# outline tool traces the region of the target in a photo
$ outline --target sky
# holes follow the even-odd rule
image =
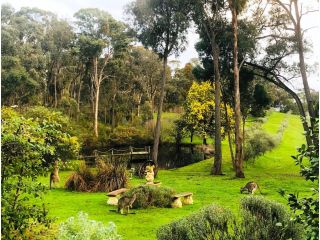
[[[108,12],[116,19],[126,21],[126,17],[124,11],[124,7],[133,0],[59,0],[1,0],[1,3],[8,3],[14,7],[17,10],[23,7],[36,7],[56,13],[60,17],[65,19],[72,20],[73,14],[82,8],[98,8]],[[313,65],[315,61],[319,63],[320,45],[320,26],[319,28],[320,19],[319,12],[304,16],[302,24],[303,28],[316,27],[309,30],[304,37],[313,44],[313,51],[306,55],[306,62]],[[187,36],[188,44],[185,51],[176,59],[180,61],[180,67],[184,66],[190,59],[199,57],[194,47],[199,38],[194,29],[190,29]],[[319,90],[319,64],[316,68],[315,72],[309,74],[309,83],[311,88]],[[301,79],[297,79],[291,86],[295,89],[298,89],[302,87]],[[309,3],[307,2],[313,2],[316,0],[303,0],[304,5]],[[175,60],[174,55],[168,60]]]

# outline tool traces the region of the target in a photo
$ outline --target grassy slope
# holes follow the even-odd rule
[[[286,118],[288,118],[288,127],[284,132],[281,144],[272,151],[257,159],[254,165],[248,165],[245,169],[246,179],[233,179],[234,174],[231,168],[230,159],[227,143],[223,142],[223,157],[224,161],[223,170],[226,176],[210,176],[209,174],[213,159],[207,160],[175,170],[160,170],[158,179],[163,185],[173,187],[177,192],[190,191],[194,193],[194,204],[186,206],[180,209],[160,209],[156,208],[141,210],[135,210],[136,214],[132,214],[127,216],[122,216],[109,210],[115,209],[115,207],[106,205],[107,198],[104,193],[81,193],[67,192],[63,188],[59,188],[49,191],[45,197],[49,210],[51,216],[57,217],[57,223],[62,221],[71,216],[76,215],[80,210],[88,213],[90,218],[104,222],[112,221],[117,225],[119,233],[126,239],[155,239],[155,233],[159,226],[180,218],[210,203],[216,203],[233,210],[237,214],[239,207],[239,199],[244,196],[239,193],[239,188],[249,181],[253,180],[258,182],[263,192],[267,198],[276,200],[285,204],[286,200],[281,197],[277,192],[278,188],[283,188],[291,192],[307,190],[309,186],[299,175],[298,170],[290,156],[295,153],[295,149],[304,141],[301,124],[299,118],[296,116],[273,113],[263,127],[269,132],[275,134],[280,123]],[[61,172],[61,187],[70,172]],[[140,179],[135,179],[131,181],[131,186],[145,182]],[[48,179],[42,179],[44,182]]]

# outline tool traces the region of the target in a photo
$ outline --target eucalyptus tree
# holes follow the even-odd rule
[[[4,104],[17,104],[40,103],[41,99],[45,94],[40,90],[46,85],[47,65],[47,61],[45,52],[42,46],[48,26],[53,19],[57,17],[52,13],[35,8],[23,8],[16,12],[13,8],[8,5],[2,5],[1,12],[2,10],[2,37],[1,41],[2,45],[1,49],[2,55],[2,87],[3,93],[2,97]]]
[[[143,94],[145,94],[151,106],[151,111],[153,114],[154,110],[155,100],[156,96],[159,92],[161,81],[161,72],[162,68],[161,61],[157,55],[153,52],[143,47],[133,47],[131,53],[130,53],[132,61],[131,62],[131,69],[133,73],[133,78],[137,85],[139,85],[140,92],[142,91]]]
[[[291,31],[294,35],[294,39],[299,57],[299,67],[301,75],[304,88],[305,96],[307,100],[308,111],[311,118],[315,118],[315,112],[311,95],[308,81],[307,77],[307,73],[304,54],[306,49],[304,38],[304,34],[307,29],[303,30],[301,26],[301,23],[303,16],[309,13],[318,11],[318,9],[307,9],[302,5],[307,3],[297,0],[273,0],[272,3],[279,10],[278,14],[281,15],[278,20],[278,26],[283,30],[287,31]],[[287,38],[284,36],[276,35],[272,35],[271,37]]]
[[[220,55],[220,43],[218,39],[218,34],[222,32],[226,25],[226,19],[225,12],[226,14],[225,1],[223,0],[212,0],[208,1],[204,0],[196,0],[191,2],[192,8],[193,21],[197,24],[198,28],[198,33],[202,34],[203,37],[207,38],[210,43],[211,54],[213,61],[215,93],[215,117],[214,115],[215,123],[215,152],[214,163],[212,167],[212,174],[217,175],[222,174],[222,160],[221,137],[221,114],[220,109],[221,99],[221,78],[219,57]]]
[[[52,104],[55,108],[58,106],[59,94],[61,99],[61,93],[64,87],[63,80],[62,78],[70,64],[71,45],[74,39],[74,34],[72,28],[68,22],[64,20],[53,19],[48,25],[45,37],[42,46],[46,54],[48,63],[47,64],[47,77],[48,91],[46,91],[50,100],[53,99]]]
[[[90,77],[91,83],[90,90],[92,98],[92,103],[94,119],[94,135],[98,138],[98,119],[99,105],[100,89],[102,82],[108,78],[108,74],[105,70],[106,66],[112,57],[113,57],[116,46],[121,47],[117,42],[118,39],[122,39],[121,34],[125,32],[126,28],[124,24],[113,19],[109,13],[98,9],[89,8],[87,9],[82,9],[75,13],[76,23],[78,30],[78,35],[79,51],[83,60],[90,69]],[[126,43],[120,41],[122,44]]]
[[[301,3],[299,4],[298,0],[287,1],[283,0],[273,0],[271,1],[262,1],[266,6],[271,3],[269,8],[262,6],[260,12],[262,21],[260,35],[257,39],[265,39],[269,43],[264,54],[266,56],[259,62],[255,61],[251,61],[254,65],[266,68],[276,76],[281,76],[277,79],[287,86],[287,80],[291,80],[301,76],[304,88],[305,96],[307,100],[307,111],[309,112],[310,122],[305,117],[305,110],[300,105],[301,99],[298,100],[299,96],[293,96],[297,103],[300,114],[303,118],[302,120],[304,129],[306,133],[308,145],[312,144],[312,137],[309,133],[309,125],[313,125],[313,120],[316,115],[314,109],[313,102],[311,95],[307,78],[307,67],[305,61],[305,55],[309,49],[308,48],[308,43],[304,37],[305,32],[309,29],[302,29],[301,22],[304,16],[318,10],[310,9],[311,6],[315,7],[315,2]],[[297,53],[299,57],[298,65],[292,64],[288,64],[295,58],[291,58]],[[289,86],[284,89],[291,95]],[[305,5],[309,5],[309,7],[305,7]]]
[[[235,163],[236,177],[243,178],[245,177],[243,170],[243,137],[241,131],[241,115],[240,100],[239,77],[238,54],[238,15],[244,7],[247,1],[248,0],[228,0],[229,6],[232,16],[232,20],[233,42],[233,65],[234,85],[234,89],[235,111]]]
[[[155,129],[155,133],[152,156],[153,160],[157,163],[161,126],[161,112],[162,112],[166,78],[166,72],[168,57],[173,54],[177,55],[185,49],[186,33],[189,26],[189,19],[188,2],[181,0],[137,0],[128,6],[128,14],[132,16],[133,22],[133,27],[137,34],[137,36],[144,46],[152,48],[159,56],[163,61],[162,80],[160,90],[160,94],[158,108],[157,121]]]

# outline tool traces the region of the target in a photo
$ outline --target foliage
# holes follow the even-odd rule
[[[214,129],[212,127],[215,120],[214,117],[214,105],[215,107],[214,98],[214,87],[208,82],[196,83],[198,82],[193,82],[193,83],[189,90],[186,101],[185,108],[185,113],[183,117],[185,125],[188,131],[192,132],[197,132],[204,136],[208,134],[212,134]],[[222,134],[225,133],[224,129],[226,125],[225,110],[222,103],[220,108],[222,119]],[[232,119],[234,114],[232,110],[228,104],[227,109],[229,118]],[[230,125],[234,125],[234,121],[231,120]]]
[[[230,226],[232,225],[234,218],[230,211],[218,206],[214,205],[209,206],[204,208],[193,214],[182,219],[163,226],[157,231],[157,240],[187,240],[210,239],[232,239],[231,236]]]
[[[319,235],[319,168],[319,119],[314,120],[314,127],[310,127],[310,134],[314,140],[314,145],[308,146],[304,144],[298,149],[298,154],[291,157],[295,160],[296,164],[300,166],[300,174],[304,177],[306,181],[311,181],[315,187],[311,191],[313,192],[311,196],[299,198],[298,194],[289,193],[288,199],[288,203],[291,209],[295,213],[294,221],[303,225],[306,231],[307,239],[318,239]],[[286,193],[282,191],[281,194],[283,195]],[[305,163],[306,158],[309,162]]]
[[[64,222],[60,224],[59,231],[57,238],[59,240],[68,240],[72,239],[81,240],[118,240],[122,239],[120,235],[118,235],[117,231],[116,226],[113,222],[109,222],[107,226],[100,222],[88,219],[88,214],[81,212],[80,211],[76,217],[71,217]]]
[[[46,188],[41,184],[36,182],[37,177],[44,174],[49,170],[44,165],[46,160],[45,157],[48,154],[54,154],[56,146],[52,146],[46,141],[48,128],[51,131],[58,131],[55,125],[44,122],[40,124],[32,119],[27,119],[19,115],[11,109],[6,108],[2,108],[2,127],[1,136],[2,140],[1,173],[1,190],[2,194],[1,207],[2,216],[1,220],[2,234],[6,239],[16,239],[24,235],[25,230],[31,225],[37,222],[43,224],[47,224],[50,222],[47,216],[47,211],[44,204],[34,204],[30,203],[30,199],[41,199],[43,193]]]
[[[259,128],[256,124],[246,131],[246,134],[244,148],[244,160],[246,161],[251,160],[249,159],[254,160],[268,151],[270,151],[279,144],[280,141],[275,137],[271,135],[266,132],[260,127]]]
[[[257,197],[254,196],[241,199],[242,219],[241,227],[238,227],[239,233],[237,234],[241,235],[241,239],[256,239],[267,240],[271,239],[284,240],[289,239],[298,240],[303,239],[302,235],[303,231],[302,226],[291,221],[289,212],[285,208],[284,206],[276,202],[265,199],[262,197]]]
[[[250,239],[254,240],[258,239],[264,240],[275,239],[279,240],[284,239],[302,240],[302,230],[301,225],[291,222],[289,213],[285,209],[283,205],[260,197],[246,197],[241,200],[241,221],[236,221],[235,216],[228,210],[216,205],[211,205],[204,208],[191,215],[163,226],[157,232],[157,239],[174,240],[187,240],[210,239],[237,240]]]
[[[61,160],[65,161],[77,157],[80,147],[77,137],[71,135],[75,134],[74,133],[71,127],[72,126],[69,118],[63,115],[61,112],[53,110],[40,106],[36,106],[27,109],[24,114],[27,117],[32,118],[42,126],[46,131],[46,135],[45,140],[48,145],[54,147],[54,151],[45,155],[46,164],[49,164],[57,160]]]
[[[134,203],[133,204],[133,208],[138,208],[159,207],[170,207],[171,205],[172,200],[172,196],[175,192],[171,189],[166,187],[162,187],[152,186],[143,185],[136,187],[125,193],[126,196],[131,196],[136,193],[136,199]]]
[[[163,1],[155,0],[141,1],[143,0],[138,0],[129,5],[127,11],[133,18],[133,27],[137,34],[137,36],[144,46],[152,48],[162,58],[167,58],[169,54],[177,54],[186,48],[184,45],[186,41],[186,34],[189,24],[188,14],[185,1],[178,0],[172,1],[167,0]]]
[[[256,117],[260,117],[265,116],[265,109],[269,106],[271,102],[271,98],[270,97],[266,91],[263,85],[259,84],[256,84],[254,90],[253,96],[254,100],[254,102],[252,105],[251,114]]]

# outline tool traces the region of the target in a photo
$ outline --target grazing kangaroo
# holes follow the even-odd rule
[[[261,191],[257,183],[253,182],[248,182],[244,187],[240,188],[240,193],[244,193],[242,192],[247,191],[249,193],[254,194],[254,190],[255,192],[258,188],[260,193],[261,193]]]
[[[50,175],[50,190],[52,186],[52,185],[56,183],[60,182],[59,174],[58,161],[55,161],[54,164],[53,170]]]
[[[132,197],[125,196],[121,197],[118,201],[118,213],[119,211],[122,215],[125,208],[127,211],[127,215],[129,212],[129,208],[131,207],[132,209],[132,205],[136,199],[136,195],[135,192],[132,196]]]

